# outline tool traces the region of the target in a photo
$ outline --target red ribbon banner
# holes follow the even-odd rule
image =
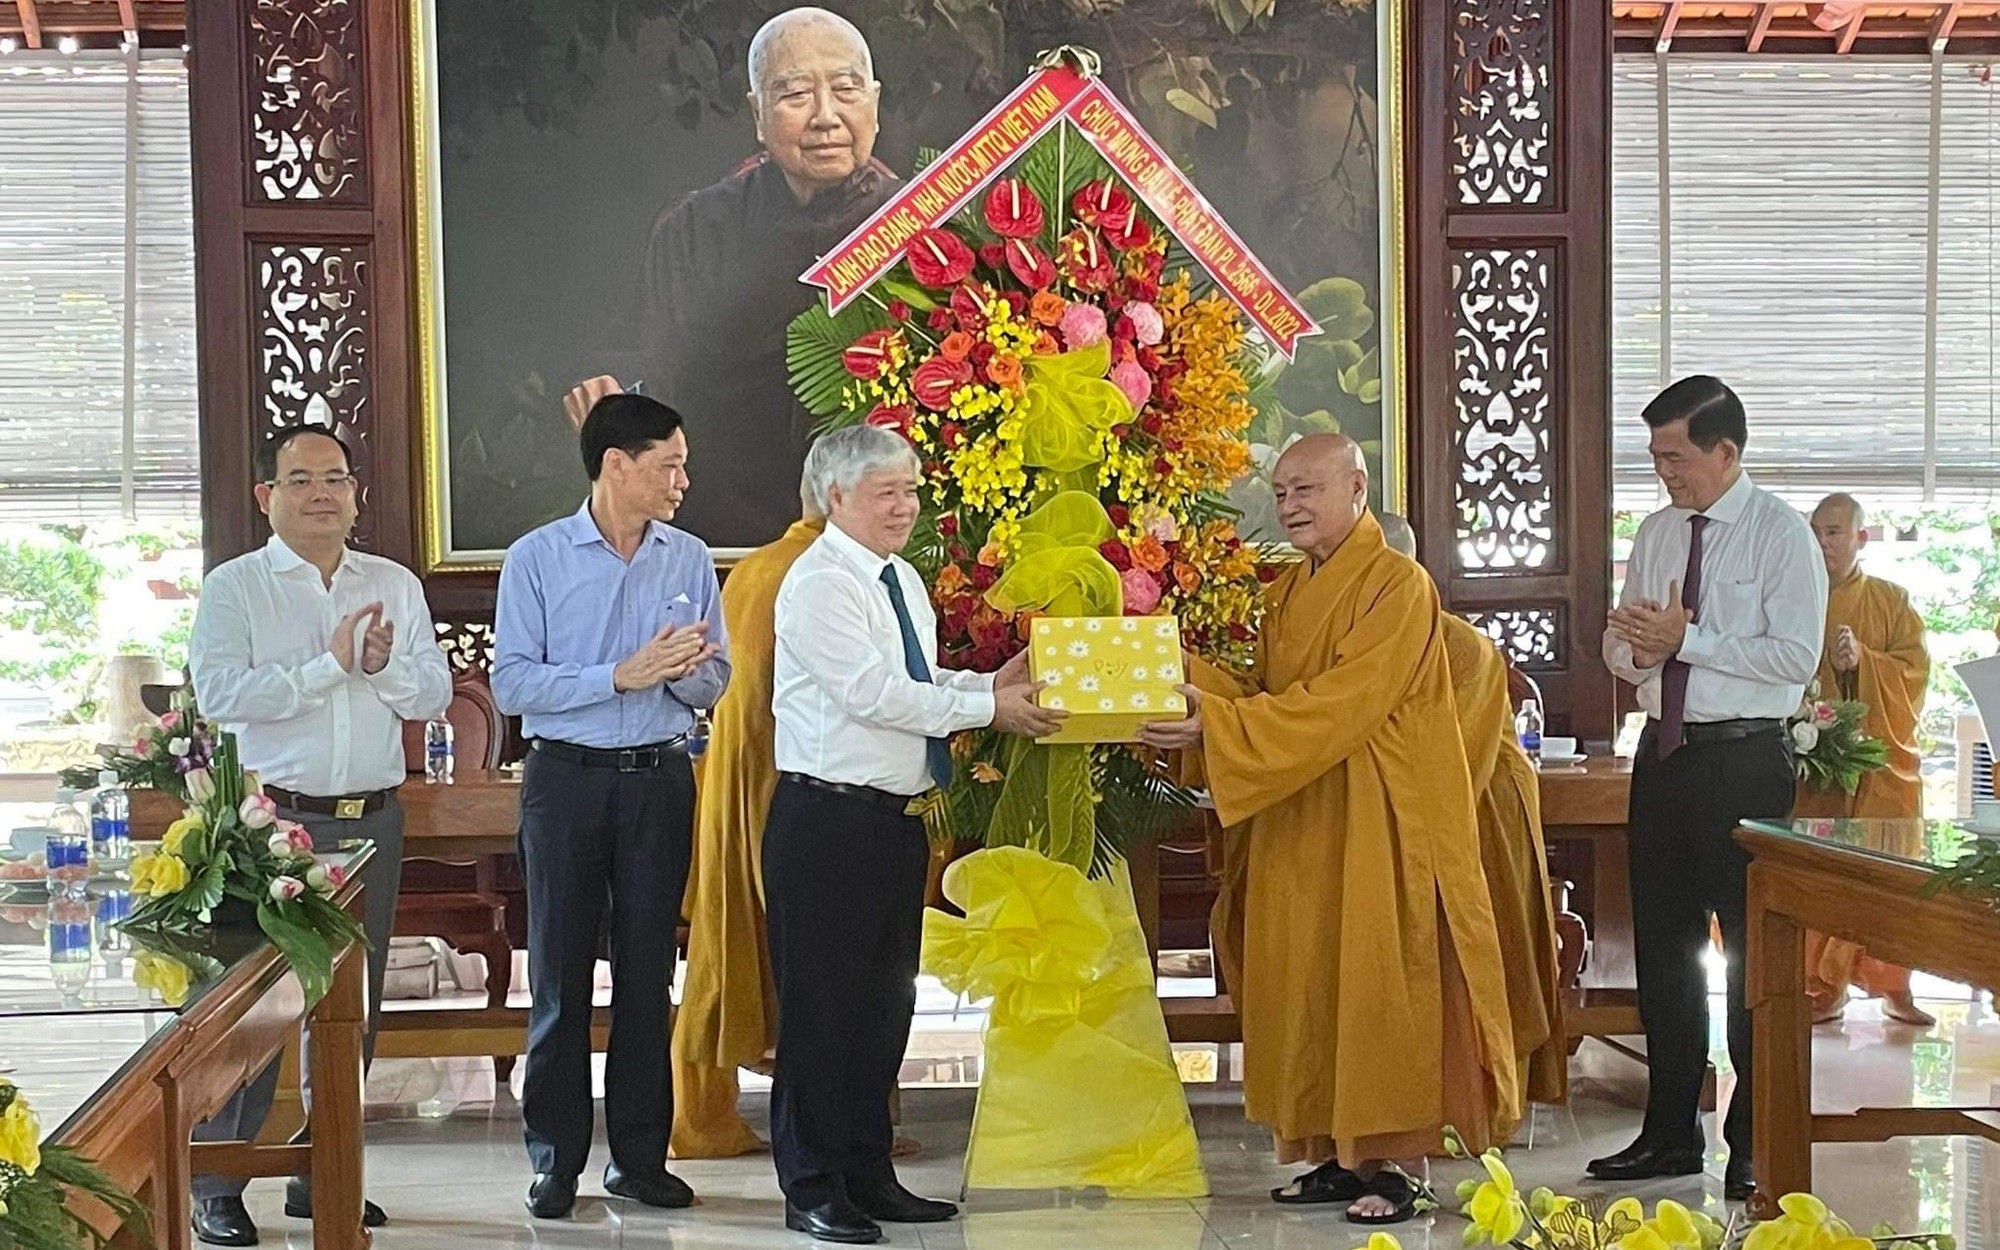
[[[913,234],[949,219],[1042,135],[1068,120],[1284,355],[1293,358],[1298,340],[1321,330],[1108,89],[1065,65],[1038,71],[800,278],[826,291],[830,311],[837,313],[901,260]]]

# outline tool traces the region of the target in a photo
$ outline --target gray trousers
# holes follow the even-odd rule
[[[300,822],[311,832],[318,850],[331,851],[344,839],[365,839],[374,842],[374,853],[362,873],[365,932],[370,946],[366,957],[368,1021],[364,1039],[364,1063],[372,1059],[380,1011],[384,974],[402,872],[405,812],[392,794],[382,809],[354,821],[279,809],[279,817]],[[279,1060],[275,1060],[208,1120],[195,1128],[191,1136],[195,1142],[244,1141],[257,1137],[273,1105],[279,1073]],[[241,1196],[249,1178],[205,1174],[192,1177],[191,1193],[196,1201]],[[309,1047],[301,1045],[301,1096],[310,1106]]]

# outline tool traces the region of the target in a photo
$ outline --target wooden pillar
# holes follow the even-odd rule
[[[1411,411],[1415,450],[1412,508],[1422,551],[1450,610],[1462,613],[1500,642],[1512,662],[1535,677],[1550,705],[1551,729],[1594,739],[1612,735],[1615,688],[1598,654],[1610,583],[1610,382],[1609,163],[1610,7],[1601,0],[1415,0],[1406,71],[1412,74],[1410,141],[1405,148],[1410,210]]]

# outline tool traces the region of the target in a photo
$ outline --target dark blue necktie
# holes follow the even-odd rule
[[[933,677],[907,606],[895,567],[892,563],[883,567],[880,578],[888,592],[900,629],[907,673],[915,681],[932,684]],[[928,738],[927,743],[927,762],[931,777],[940,788],[949,787],[954,773],[948,738]]]

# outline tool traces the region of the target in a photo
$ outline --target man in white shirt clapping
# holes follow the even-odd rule
[[[1737,1080],[1723,1130],[1730,1149],[1725,1197],[1746,1200],[1752,1192],[1750,1022],[1744,999],[1746,855],[1732,835],[1743,820],[1788,818],[1794,793],[1791,745],[1784,726],[1818,667],[1828,592],[1826,571],[1806,522],[1792,507],[1754,486],[1740,463],[1748,428],[1739,398],[1717,378],[1693,375],[1664,390],[1644,410],[1654,465],[1672,504],[1648,517],[1637,533],[1619,605],[1609,616],[1602,651],[1612,673],[1635,686],[1648,720],[1633,763],[1629,820],[1630,872],[1640,1009],[1646,1033],[1650,1082],[1644,1127],[1630,1148],[1589,1164],[1590,1175],[1611,1182],[1695,1174],[1703,1169],[1705,1140],[1697,1109],[1709,1044],[1705,957],[1712,913],[1721,929],[1727,962],[1727,1041]]]
[[[763,867],[770,949],[778,1004],[778,1035],[772,1101],[773,1149],[790,1227],[826,1241],[869,1244],[883,1238],[877,1221],[922,1223],[951,1219],[956,1207],[916,1197],[899,1185],[889,1159],[893,1136],[889,1110],[914,1011],[928,851],[922,820],[909,812],[913,798],[951,779],[950,734],[986,726],[1037,737],[1054,731],[1064,714],[1037,707],[1023,652],[994,675],[938,669],[935,615],[917,571],[895,554],[907,543],[919,513],[919,461],[908,443],[891,431],[863,425],[827,435],[808,452],[806,478],[830,523],[787,573],[776,600],[774,678],[776,789],[764,834]]]
[[[346,546],[358,514],[358,489],[345,444],[326,426],[297,425],[275,430],[258,450],[256,494],[274,533],[265,546],[214,568],[204,580],[190,643],[190,666],[199,708],[237,737],[242,765],[257,774],[281,817],[303,823],[323,850],[347,838],[373,841],[374,855],[363,871],[370,1017],[363,1052],[371,1055],[402,867],[403,815],[394,792],[407,776],[401,722],[441,716],[451,700],[452,673],[437,642],[420,580],[405,567]],[[232,1246],[255,1245],[258,1233],[241,1200],[244,1179],[204,1175],[193,1178],[194,1230],[204,1243]],[[274,1062],[193,1136],[198,1140],[254,1140],[273,1102],[279,1066]],[[311,1218],[310,1183],[301,1177],[287,1186],[287,1215]],[[386,1221],[371,1202],[365,1219],[372,1227]]]

